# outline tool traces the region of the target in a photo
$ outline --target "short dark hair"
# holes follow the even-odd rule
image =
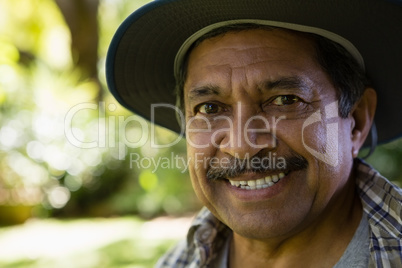
[[[329,76],[334,86],[338,92],[339,98],[339,115],[344,118],[348,116],[356,102],[360,99],[366,87],[370,85],[369,81],[363,69],[354,58],[343,46],[317,34],[296,32],[306,36],[314,42],[317,61],[321,67]],[[209,32],[202,36],[194,42],[188,51],[181,66],[179,75],[176,82],[176,95],[178,99],[177,103],[180,109],[184,112],[184,85],[187,77],[188,59],[192,50],[205,40],[225,34],[229,32],[238,32],[246,30],[259,29],[270,30],[279,29],[284,30],[286,29],[270,26],[248,23],[244,23],[220,27]],[[296,31],[286,30],[294,32]]]

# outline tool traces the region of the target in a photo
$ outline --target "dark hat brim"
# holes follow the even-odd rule
[[[109,89],[118,101],[126,108],[154,123],[180,133],[182,129],[177,121],[175,109],[169,108],[154,108],[152,113],[151,105],[164,103],[176,105],[174,69],[175,57],[182,44],[194,33],[207,26],[218,22],[240,19],[251,19],[266,20],[290,23],[323,29],[341,36],[349,41],[358,49],[364,60],[366,72],[378,95],[378,104],[375,118],[379,142],[386,142],[402,135],[402,1],[392,0],[321,0],[311,1],[277,0],[159,0],[147,4],[130,15],[120,26],[113,38],[108,53],[106,63],[106,76]]]

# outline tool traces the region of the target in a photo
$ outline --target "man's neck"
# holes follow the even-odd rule
[[[362,215],[362,209],[360,200],[356,193],[353,180],[349,180],[348,186],[344,193],[338,196],[337,200],[328,205],[326,209],[315,222],[310,224],[302,230],[288,237],[273,238],[262,240],[258,240],[246,238],[234,233],[229,253],[229,267],[233,268],[244,267],[333,267],[340,259],[352,238],[360,222]]]

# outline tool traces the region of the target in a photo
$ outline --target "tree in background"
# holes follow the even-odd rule
[[[98,102],[102,100],[102,94],[101,85],[98,78],[98,55],[99,33],[98,18],[99,0],[55,0],[63,16],[71,34],[71,53],[73,57],[73,62],[76,68],[79,68],[83,79],[89,79],[94,80],[99,87],[96,99]]]

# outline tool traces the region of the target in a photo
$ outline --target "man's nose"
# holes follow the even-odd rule
[[[253,112],[253,110],[246,107],[242,107],[238,114],[233,117],[233,124],[232,131],[226,134],[220,144],[220,150],[237,158],[243,159],[252,157],[262,150],[271,149],[276,148],[275,131],[271,126],[272,125],[264,115]]]

